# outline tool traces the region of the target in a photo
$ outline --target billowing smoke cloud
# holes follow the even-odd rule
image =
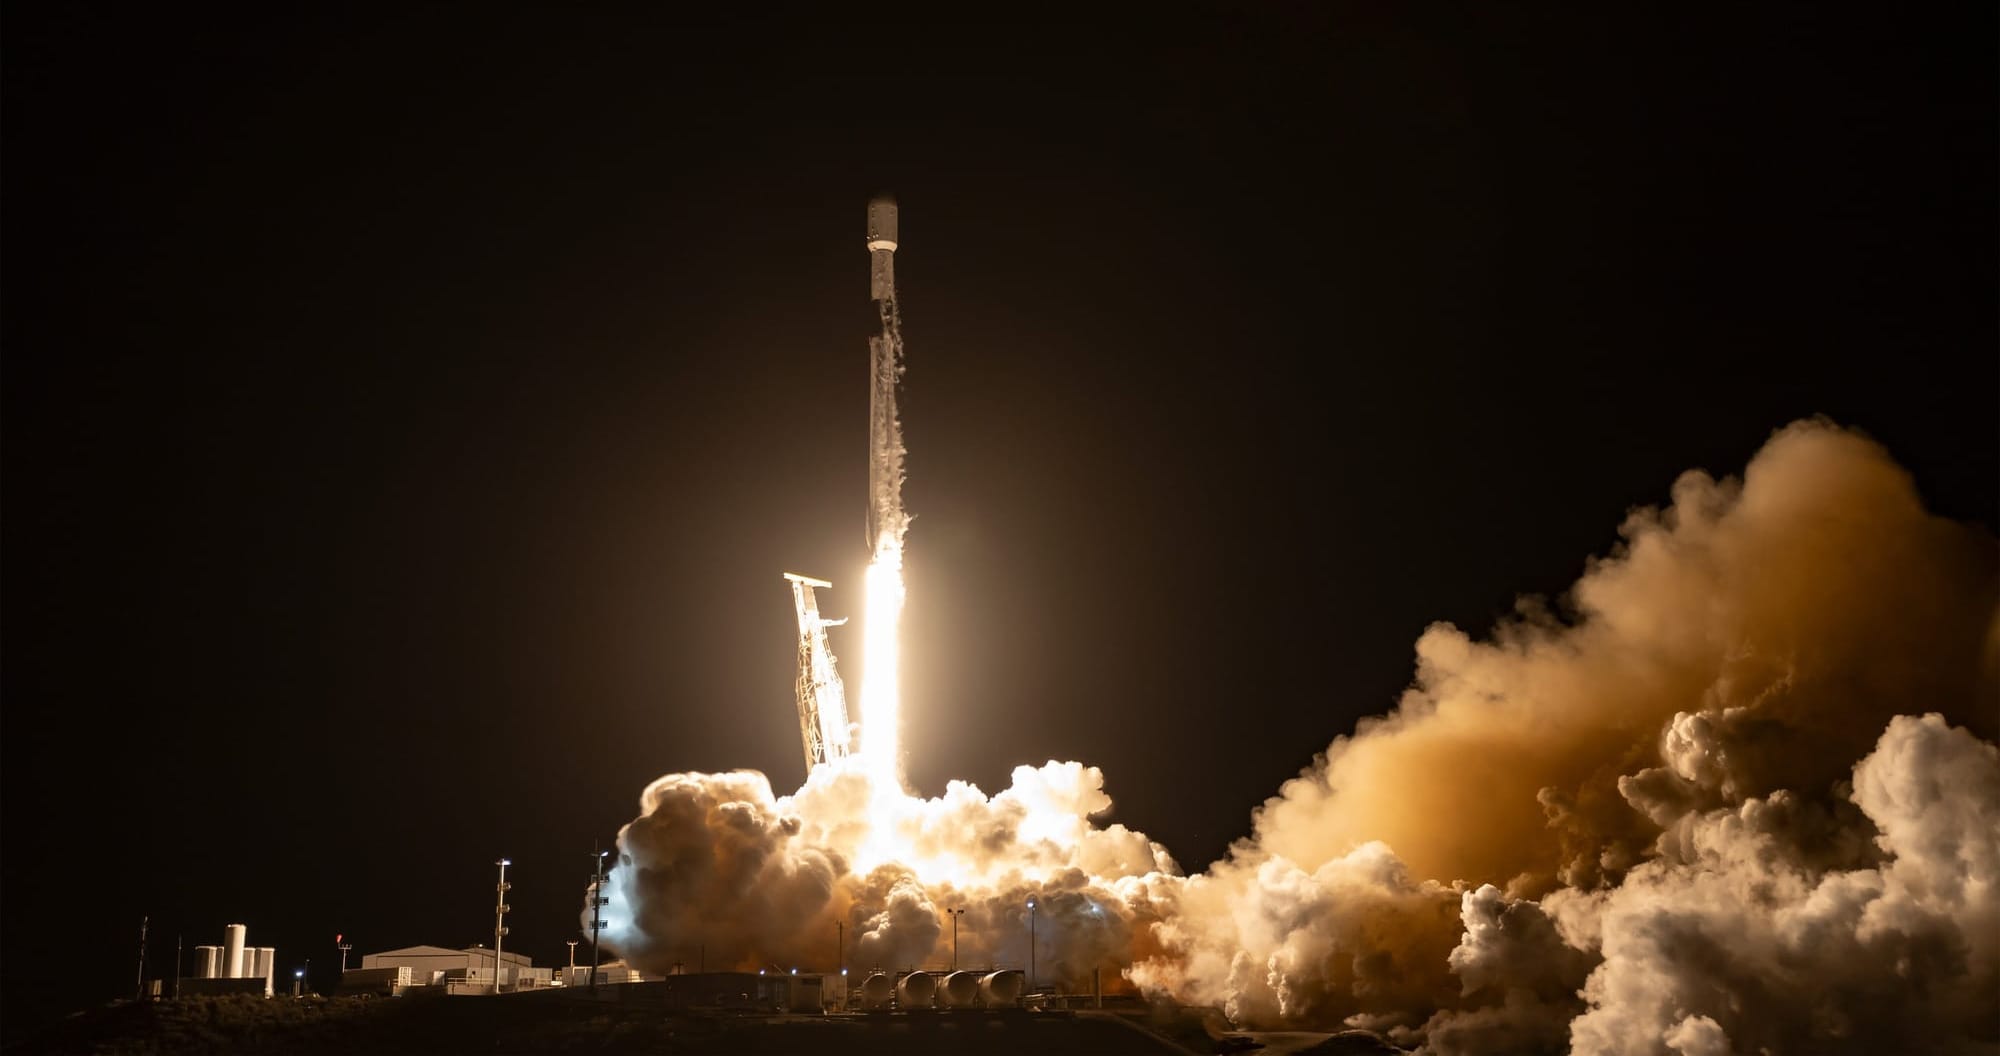
[[[1571,1025],[1578,1054],[1653,1053],[1655,1037],[1686,1054],[1802,1050],[1833,1052],[1950,1051],[1948,1041],[2000,1043],[2000,808],[2000,751],[1933,715],[1893,718],[1874,750],[1853,771],[1852,801],[1879,832],[1876,844],[1888,860],[1876,867],[1826,870],[1813,864],[1825,849],[1825,823],[1814,806],[1787,792],[1683,817],[1662,841],[1662,855],[1634,869],[1603,901],[1592,929],[1602,961],[1583,986],[1590,1009]]]
[[[1025,897],[1064,919],[1040,933],[1045,980],[1074,984],[1093,967],[1117,967],[1145,991],[1218,1007],[1245,1026],[1362,1026],[1434,1052],[1860,1052],[2000,1044],[1996,832],[2000,830],[2000,559],[1991,536],[1926,514],[1908,477],[1870,440],[1819,421],[1781,429],[1736,480],[1684,474],[1668,507],[1631,513],[1614,553],[1593,563],[1557,609],[1532,601],[1484,642],[1441,624],[1418,641],[1416,681],[1393,712],[1342,737],[1255,813],[1252,834],[1201,874],[1181,877],[1164,850],[1138,833],[1089,822],[1108,805],[1098,771],[1071,763],[1016,771],[1014,787],[992,798],[962,784],[929,801],[885,793],[853,769],[821,768],[797,795],[777,799],[757,775],[675,775],[656,783],[622,841],[614,882],[615,946],[655,971],[699,941],[740,961],[824,960],[835,920],[880,964],[940,963],[949,956],[944,909],[963,907],[961,960],[1026,963]]]
[[[1033,958],[1044,980],[1077,982],[1099,969],[1114,981],[1143,941],[1132,928],[1138,879],[1179,872],[1164,848],[1121,826],[1098,827],[1089,818],[1110,808],[1100,771],[1071,762],[1016,768],[1010,789],[990,797],[968,783],[953,782],[942,797],[922,799],[881,787],[864,759],[849,758],[816,768],[802,790],[776,798],[764,776],[753,772],[667,775],[646,789],[641,816],[620,831],[620,859],[607,881],[606,942],[636,966],[656,973],[704,962],[711,968],[823,966],[833,963],[844,941],[844,963],[861,970],[945,966],[953,954],[946,909],[960,909],[957,956],[962,965],[1026,966]],[[1028,901],[1035,901],[1032,948]]]

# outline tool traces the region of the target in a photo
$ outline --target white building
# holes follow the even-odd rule
[[[615,960],[601,963],[597,970],[596,979],[599,985],[610,984],[635,983],[647,980],[640,971],[628,967],[622,961]],[[565,986],[580,987],[589,985],[591,968],[587,963],[560,970],[556,976]],[[651,977],[655,979],[664,977]]]
[[[482,945],[464,949],[454,949],[424,945],[363,955],[361,966],[362,970],[410,967],[412,985],[441,985],[450,980],[491,987],[496,967],[494,951]],[[549,985],[550,969],[533,969],[530,957],[511,951],[504,951],[499,955],[498,972],[501,986],[511,989],[518,989]]]

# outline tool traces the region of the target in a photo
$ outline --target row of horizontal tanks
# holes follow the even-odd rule
[[[939,974],[922,971],[911,971],[895,977],[883,972],[872,973],[861,983],[858,1006],[865,1011],[996,1008],[1018,1006],[1026,987],[1025,974],[1016,968],[987,972],[962,970]]]

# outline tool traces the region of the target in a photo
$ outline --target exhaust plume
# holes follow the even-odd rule
[[[1100,772],[1073,762],[1015,770],[1013,787],[993,797],[958,782],[937,799],[914,798],[864,765],[820,767],[794,795],[776,798],[759,774],[671,775],[654,784],[619,840],[610,943],[641,967],[661,971],[697,941],[739,963],[829,963],[834,921],[846,922],[854,956],[936,965],[950,959],[943,909],[962,907],[960,962],[1026,965],[1025,899],[1036,896],[1039,981],[1081,986],[1094,966],[1119,970],[1143,992],[1221,1008],[1240,1025],[1369,1029],[1430,1052],[1869,1052],[1925,1044],[1979,1048],[2000,1044],[1996,832],[2000,832],[2000,558],[1990,534],[1929,516],[1907,477],[1874,442],[1820,420],[1780,429],[1735,480],[1685,473],[1666,508],[1633,511],[1612,554],[1592,562],[1558,608],[1532,601],[1483,641],[1441,623],[1418,640],[1415,682],[1390,714],[1360,723],[1253,813],[1252,833],[1204,872],[1183,877],[1166,850],[1135,831],[1091,822],[1109,806]]]

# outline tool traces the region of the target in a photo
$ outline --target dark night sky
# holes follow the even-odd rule
[[[1993,12],[1849,17],[1806,6],[1709,15],[1287,4],[1087,25],[1071,13],[995,23],[806,24],[777,11],[707,23],[550,7],[252,16],[11,5],[4,29],[4,848],[0,964],[13,1025],[130,987],[139,917],[154,915],[154,970],[235,920],[328,985],[336,930],[370,949],[490,941],[492,860],[516,860],[512,947],[560,962],[595,841],[610,841],[647,780],[674,769],[760,768],[785,792],[802,778],[791,689],[793,618],[780,570],[831,577],[830,612],[859,614],[866,409],[866,197],[890,189],[902,202],[911,536],[904,712],[911,784],[930,795],[958,776],[997,792],[1015,764],[1075,758],[1105,769],[1117,814],[1197,869],[1248,830],[1250,810],[1359,717],[1386,709],[1411,676],[1413,639],[1434,619],[1484,631],[1522,593],[1558,593],[1687,467],[1734,473],[1774,427],[1819,412],[1883,439],[1942,513],[2000,521]],[[834,632],[852,685],[860,643]]]

